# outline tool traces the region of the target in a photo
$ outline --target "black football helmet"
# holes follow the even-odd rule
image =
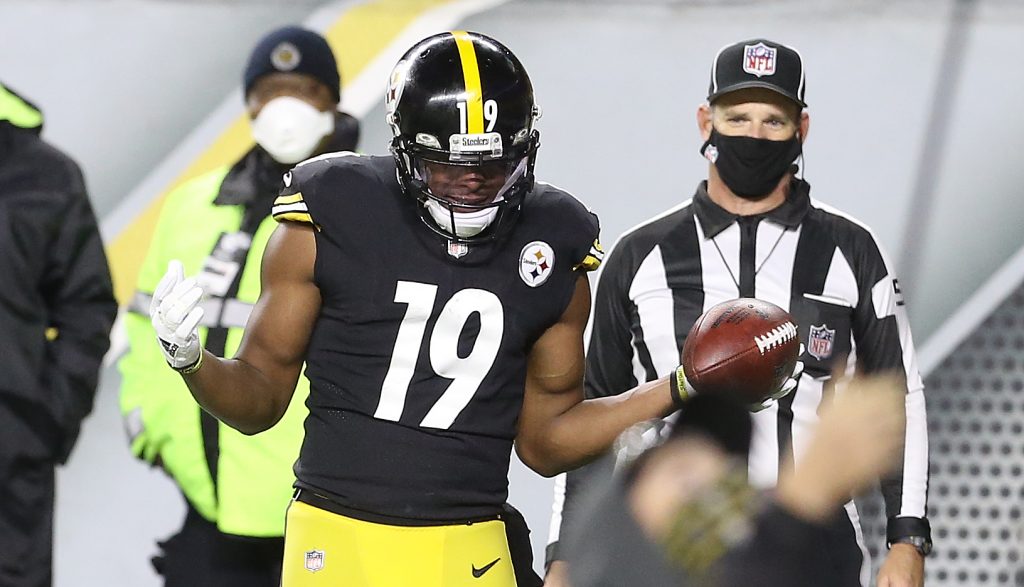
[[[494,39],[475,32],[453,31],[427,37],[409,49],[392,71],[386,94],[386,118],[394,136],[390,148],[396,160],[399,179],[404,191],[417,199],[420,216],[428,227],[452,241],[471,243],[494,239],[505,232],[518,216],[524,197],[533,188],[535,158],[540,136],[533,123],[540,115],[529,76],[520,62],[510,50]],[[487,166],[492,174],[503,170],[505,181],[492,200],[474,204],[458,202],[442,193],[433,193],[429,186],[430,172],[429,163],[450,166]]]

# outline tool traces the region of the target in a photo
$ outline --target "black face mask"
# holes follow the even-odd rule
[[[776,187],[783,176],[802,152],[802,145],[797,134],[789,140],[778,141],[742,136],[724,136],[713,128],[709,140],[705,142],[699,152],[714,163],[721,178],[734,194],[747,199],[757,200],[765,197]]]

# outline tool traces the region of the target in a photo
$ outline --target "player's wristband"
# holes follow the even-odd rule
[[[696,394],[693,389],[688,383],[684,371],[683,366],[679,365],[671,376],[669,381],[672,400],[676,407],[680,408],[690,399]]]
[[[203,352],[200,348],[200,352],[196,361],[190,365],[180,368],[176,368],[172,366],[176,371],[183,375],[190,375],[195,373],[201,368],[203,361]]]

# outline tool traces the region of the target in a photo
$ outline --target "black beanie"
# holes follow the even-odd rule
[[[244,74],[244,97],[248,95],[253,86],[260,77],[278,72],[307,74],[317,79],[329,88],[335,101],[340,103],[340,76],[334,55],[327,41],[318,33],[296,26],[287,26],[271,32],[261,39],[250,55]]]

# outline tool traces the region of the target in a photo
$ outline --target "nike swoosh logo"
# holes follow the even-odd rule
[[[474,578],[480,578],[487,572],[496,564],[501,560],[500,557],[486,565],[478,569],[473,565],[471,565],[472,569],[472,574]]]

